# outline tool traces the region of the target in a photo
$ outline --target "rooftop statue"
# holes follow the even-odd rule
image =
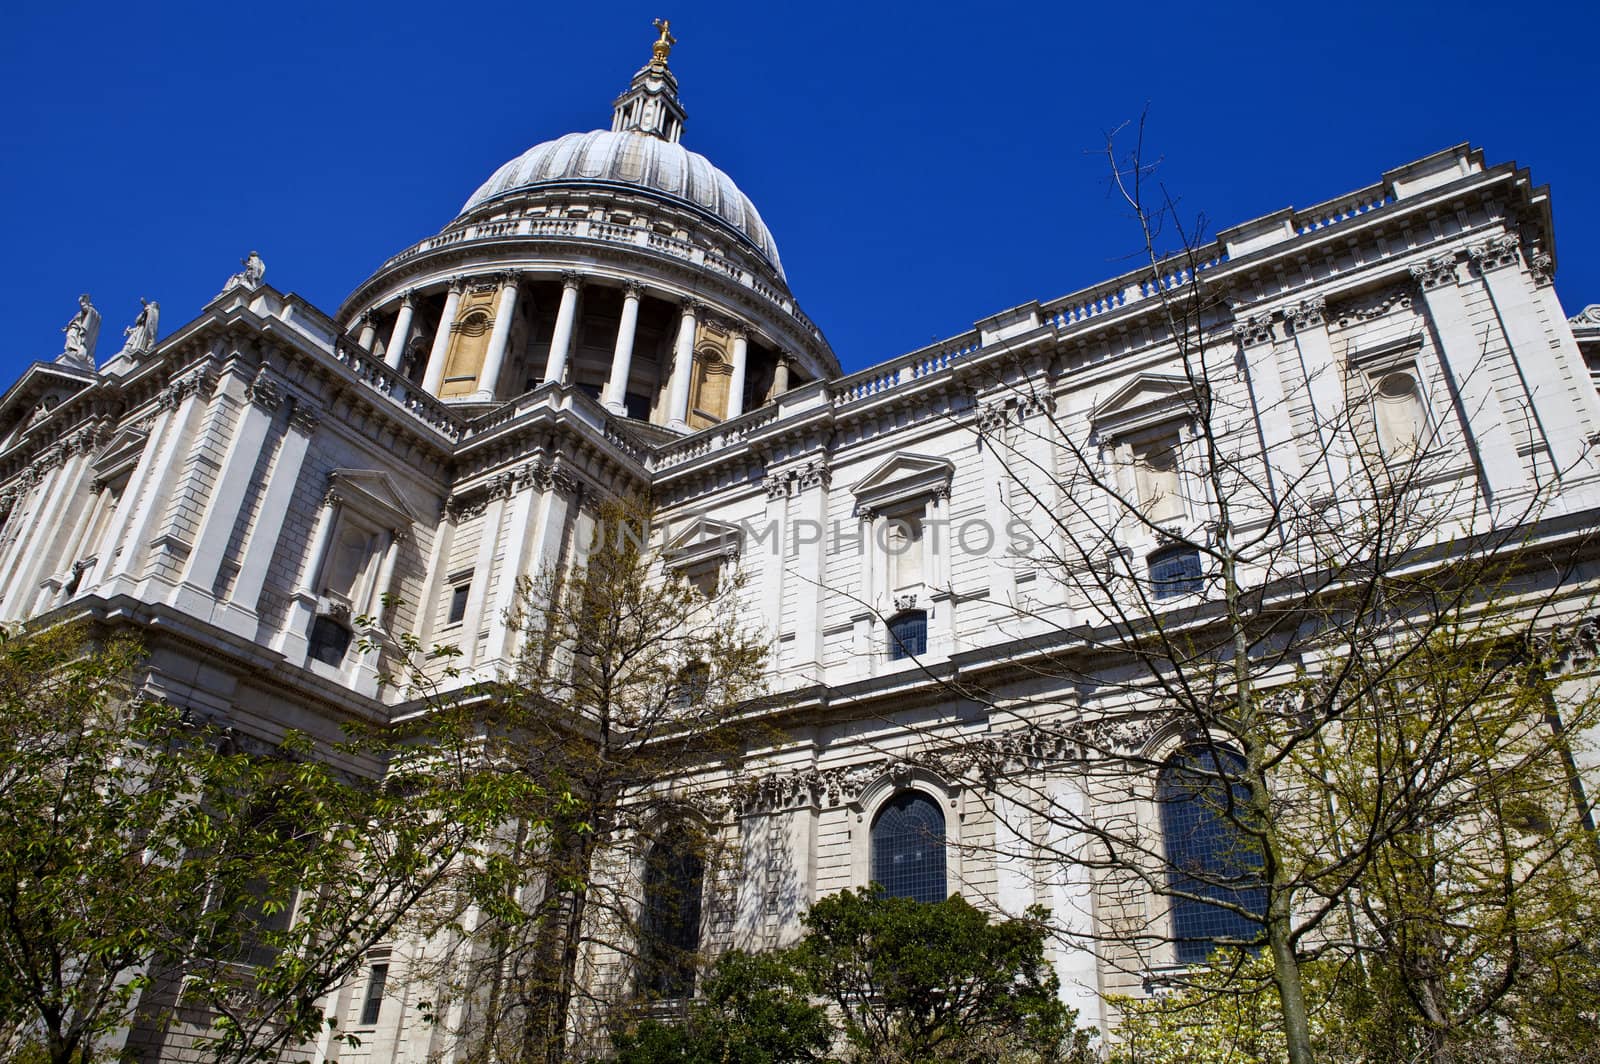
[[[262,282],[265,272],[265,265],[256,250],[252,250],[245,259],[240,260],[244,269],[239,273],[232,275],[225,286],[224,291],[237,286],[242,286],[248,288],[255,288]]]
[[[142,309],[134,323],[124,330],[125,342],[121,354],[137,356],[148,352],[153,348],[158,335],[159,305],[157,301],[145,300],[141,297]]]
[[[101,318],[100,312],[92,305],[89,294],[85,293],[79,296],[79,310],[63,329],[65,336],[64,350],[59,361],[94,367],[94,352],[97,341]]]
[[[665,66],[672,47],[678,40],[670,34],[670,20],[654,19],[654,25],[660,32],[660,38],[652,44],[653,62],[658,65]]]

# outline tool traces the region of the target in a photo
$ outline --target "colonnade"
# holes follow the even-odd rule
[[[673,347],[667,424],[671,429],[688,430],[697,334],[709,308],[705,304],[683,297]],[[522,280],[535,275],[507,272],[495,275],[499,283],[492,330],[472,398],[477,401],[494,401],[509,353],[511,332]],[[641,302],[646,292],[641,284],[629,281],[621,283],[623,298],[608,375],[599,395],[602,402],[611,412],[624,416],[630,372],[633,365]],[[561,273],[561,294],[542,380],[564,381],[573,353],[579,317],[579,295],[586,279],[575,271]],[[451,279],[426,362],[421,387],[428,394],[437,396],[444,381],[452,334],[464,290],[473,277],[461,276]],[[743,414],[750,346],[749,329],[736,321],[729,328],[731,373],[724,420]],[[384,352],[384,363],[392,370],[400,370],[415,321],[420,289],[405,290],[390,305],[396,312]],[[378,338],[378,308],[369,309],[359,317],[358,345],[373,352]],[[772,393],[786,391],[789,384],[788,358],[779,356]]]

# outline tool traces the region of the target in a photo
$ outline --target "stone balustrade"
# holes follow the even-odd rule
[[[824,342],[820,330],[795,304],[792,299],[737,262],[688,241],[658,233],[646,228],[593,220],[528,217],[519,219],[472,223],[423,240],[386,261],[379,272],[383,273],[421,255],[454,245],[528,237],[544,237],[602,241],[608,243],[629,245],[698,266],[704,266],[752,291],[792,320],[807,334],[820,343]]]

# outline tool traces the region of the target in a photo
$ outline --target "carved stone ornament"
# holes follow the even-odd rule
[[[789,488],[792,477],[787,473],[772,473],[763,478],[763,484],[769,499],[776,499],[784,497],[789,494]]]
[[[1072,737],[1089,752],[1105,756],[1134,753],[1141,749],[1164,722],[1157,715],[1140,715],[1102,718],[1074,726],[1071,730]]]
[[[1270,312],[1263,312],[1248,316],[1234,325],[1234,334],[1241,346],[1247,347],[1270,343],[1274,340],[1272,329],[1272,316]]]
[[[896,611],[902,611],[914,609],[918,606],[918,594],[914,592],[896,594],[893,598]]]
[[[1447,285],[1453,285],[1459,282],[1456,266],[1455,256],[1448,253],[1431,258],[1424,263],[1413,264],[1409,268],[1409,272],[1425,292]]]
[[[1520,241],[1515,235],[1501,235],[1482,244],[1469,247],[1468,254],[1480,273],[1495,269],[1519,265],[1520,259]]]
[[[866,786],[883,773],[885,763],[880,760],[871,763],[827,770],[805,769],[759,777],[744,786],[734,798],[734,807],[744,814],[775,812],[826,805],[836,806],[856,801]]]
[[[1569,319],[1569,324],[1576,326],[1600,326],[1600,304],[1590,304],[1577,314]]]
[[[1323,325],[1325,320],[1326,298],[1318,294],[1284,310],[1285,318],[1296,332],[1306,329],[1314,328]]]
[[[275,411],[281,403],[283,397],[267,366],[262,366],[248,387],[247,394],[250,401],[268,411]]]
[[[1536,284],[1540,286],[1547,286],[1553,283],[1554,260],[1548,252],[1536,248],[1530,258],[1530,271]]]
[[[314,407],[302,402],[297,401],[290,416],[290,424],[292,428],[308,436],[312,434],[320,423],[320,416]]]
[[[795,473],[798,488],[803,491],[817,486],[826,487],[831,483],[831,470],[826,461],[818,458],[808,462]]]
[[[984,402],[978,406],[975,417],[975,425],[979,435],[990,436],[1002,432],[1007,426],[1010,420],[1008,400],[1001,399]]]

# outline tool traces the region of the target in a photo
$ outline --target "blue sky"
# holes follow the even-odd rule
[[[1187,213],[1206,215],[1215,231],[1288,205],[1305,206],[1376,181],[1383,170],[1466,139],[1483,148],[1490,164],[1514,159],[1552,189],[1557,230],[1558,290],[1570,315],[1600,297],[1593,44],[1600,21],[1592,5],[1282,4],[970,5],[564,4],[486,1],[470,4],[22,4],[10,12],[0,46],[0,86],[10,104],[0,135],[0,297],[7,381],[29,361],[54,357],[79,292],[89,291],[105,316],[100,358],[113,353],[142,296],[162,301],[164,334],[194,316],[252,247],[268,262],[268,281],[330,311],[387,256],[440,229],[497,165],[543,139],[609,124],[610,103],[649,54],[652,17],[669,16],[680,42],[671,59],[690,115],[684,142],[730,173],[764,212],[800,302],[852,370],[966,329],[976,319],[1032,298],[1046,300],[1121,272],[1139,244],[1125,213],[1107,195],[1103,134],[1149,107],[1148,146]]]

